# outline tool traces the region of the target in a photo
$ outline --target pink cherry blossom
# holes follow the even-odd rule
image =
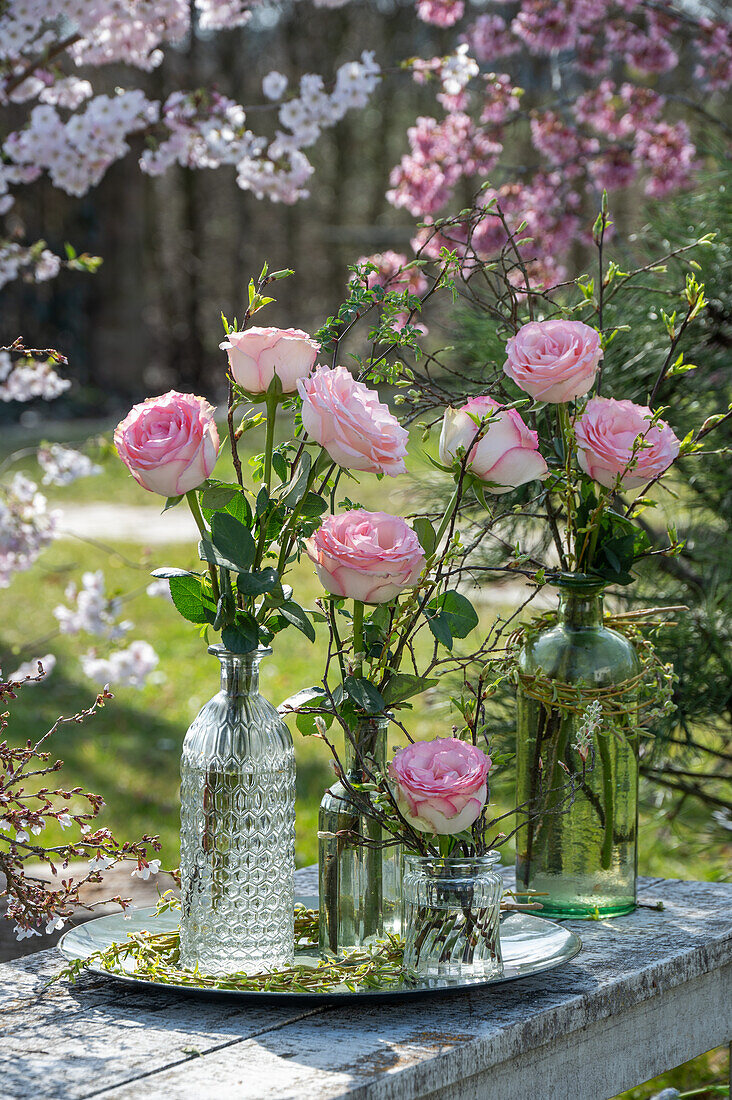
[[[521,44],[511,33],[505,19],[496,13],[482,14],[467,28],[463,40],[468,44],[471,54],[480,62],[493,62],[494,58],[505,57],[520,50]]]
[[[419,18],[425,22],[440,27],[451,27],[462,18],[464,11],[464,0],[417,0],[416,7]]]
[[[0,588],[7,587],[14,573],[29,570],[40,554],[50,543],[56,535],[59,513],[49,509],[47,499],[37,490],[37,485],[21,473],[16,473],[8,484],[0,487]]]
[[[145,640],[135,640],[127,648],[114,651],[106,657],[100,657],[93,650],[81,656],[81,663],[84,674],[89,678],[99,684],[119,684],[141,689],[145,686],[148,677],[158,664],[159,658],[152,646]]]

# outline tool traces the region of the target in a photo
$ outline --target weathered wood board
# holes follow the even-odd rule
[[[136,989],[91,975],[72,986],[41,987],[60,967],[60,955],[51,949],[0,967],[0,1097],[4,1100],[79,1100],[99,1096],[122,1100],[235,1098],[241,1100],[407,1100],[450,1096],[450,1100],[564,1100],[568,1097],[601,1100],[732,1038],[732,885],[642,879],[641,900],[664,902],[664,911],[641,908],[632,915],[605,922],[575,922],[585,947],[574,963],[534,978],[450,997],[380,1005],[313,1009],[268,1007]],[[312,868],[298,873],[298,890],[315,893]]]

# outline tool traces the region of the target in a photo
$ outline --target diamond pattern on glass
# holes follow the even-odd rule
[[[295,762],[291,736],[274,709],[259,694],[230,695],[223,690],[204,707],[192,725],[185,740],[181,768],[181,878],[182,884],[181,965],[212,974],[257,970],[287,964],[293,956]]]

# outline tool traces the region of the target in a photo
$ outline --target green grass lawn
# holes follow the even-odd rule
[[[13,704],[8,736],[15,744],[35,739],[62,714],[70,715],[88,705],[99,686],[82,677],[78,654],[96,645],[102,653],[106,644],[98,639],[55,636],[54,605],[64,601],[64,586],[84,570],[103,569],[110,594],[125,596],[124,616],[136,623],[128,638],[149,640],[159,654],[161,664],[141,692],[127,687],[115,689],[115,699],[87,723],[62,726],[50,751],[65,761],[62,786],[79,786],[102,794],[108,804],[100,820],[122,838],[133,839],[145,833],[159,833],[163,842],[163,866],[178,865],[178,768],[181,745],[187,726],[199,708],[217,689],[218,665],[192,626],[180,618],[169,601],[145,595],[150,570],[162,564],[197,567],[196,547],[179,544],[147,550],[139,545],[117,544],[111,529],[105,546],[70,539],[54,543],[29,573],[18,575],[3,596],[3,623],[0,641],[0,663],[9,672],[23,659],[52,651],[58,656],[58,665],[46,684],[27,687]],[[730,846],[722,847],[723,831],[690,799],[674,815],[656,801],[656,792],[644,786],[640,830],[640,873],[691,879],[722,879],[728,877]],[[301,737],[292,724],[298,765],[297,861],[300,866],[317,860],[317,811],[320,798],[329,781],[329,753],[321,742]],[[323,663],[324,635],[313,645],[292,629],[277,637],[273,655],[262,665],[262,691],[274,704],[319,679]],[[116,459],[106,454],[103,475],[48,492],[51,499],[84,503],[99,501],[156,506],[160,501],[137,486]],[[343,493],[367,507],[405,513],[415,506],[408,483],[365,477],[361,483],[342,482]],[[452,723],[448,705],[432,694],[417,700],[404,720],[417,738],[450,735]],[[722,1055],[706,1056],[658,1080],[653,1087],[691,1088],[722,1077]],[[302,605],[311,607],[320,590],[310,562],[300,562],[290,578]],[[499,810],[510,808],[512,794],[508,777],[494,785],[493,797]],[[626,1100],[643,1100],[652,1095],[651,1085],[626,1093]],[[483,608],[479,630],[487,629],[497,612]],[[410,468],[416,472],[427,465],[415,449]],[[5,454],[18,445],[2,441]],[[226,463],[216,473],[225,479]],[[506,849],[504,860],[510,863],[513,854]],[[721,1095],[704,1091],[699,1096]]]

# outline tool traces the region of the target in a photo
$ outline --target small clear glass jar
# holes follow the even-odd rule
[[[447,981],[485,980],[502,976],[503,970],[499,932],[500,905],[504,884],[494,868],[500,861],[499,852],[491,851],[481,857],[427,857],[410,854],[404,855],[403,904],[404,966],[422,977]]]

